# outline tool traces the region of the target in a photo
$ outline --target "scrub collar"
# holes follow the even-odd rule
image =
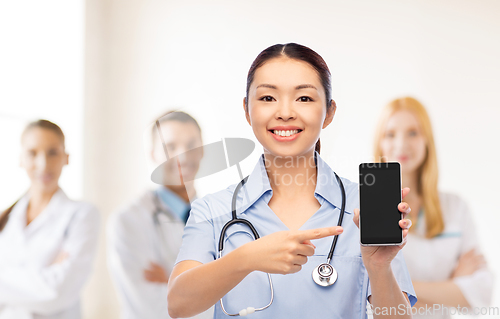
[[[342,198],[339,189],[339,184],[335,176],[335,173],[321,157],[317,151],[315,151],[315,161],[317,169],[316,180],[316,184],[314,196],[318,199],[318,196],[329,202],[332,205],[340,209],[342,202]],[[243,209],[237,209],[237,214],[242,214],[260,198],[266,192],[272,192],[264,161],[265,161],[264,155],[263,153],[244,186],[239,196],[243,196],[244,200]],[[353,210],[349,210],[346,205],[346,213],[351,214]],[[348,181],[343,179],[344,185],[346,182],[351,183]],[[250,201],[247,200],[247,193]]]

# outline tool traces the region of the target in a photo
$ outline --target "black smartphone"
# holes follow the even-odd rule
[[[401,171],[400,164],[396,162],[388,162],[386,163],[363,163],[359,165],[359,186],[360,208],[360,239],[361,245],[370,246],[401,245],[403,241],[403,234],[402,229],[399,225],[402,215],[398,208],[398,204],[402,201],[401,178]]]

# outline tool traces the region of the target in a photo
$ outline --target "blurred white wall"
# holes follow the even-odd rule
[[[84,27],[84,0],[71,1],[50,0],[48,1],[0,1],[0,147],[1,151],[0,162],[0,209],[9,206],[23,194],[29,186],[29,180],[24,171],[19,167],[20,137],[22,130],[28,122],[42,118],[55,122],[61,127],[66,137],[66,150],[70,154],[69,163],[61,177],[61,185],[69,196],[76,199],[81,199],[83,191],[83,121]]]
[[[494,235],[500,219],[494,200],[500,175],[494,164],[500,153],[496,140],[500,136],[498,90],[500,86],[500,19],[500,2],[495,0],[379,1],[265,1],[217,1],[209,4],[205,1],[115,0],[89,0],[68,2],[0,1],[0,39],[8,44],[0,51],[0,128],[3,153],[0,162],[2,178],[0,205],[8,204],[25,189],[27,182],[21,170],[16,171],[18,154],[18,135],[25,119],[46,117],[58,123],[67,134],[72,163],[65,170],[62,185],[73,198],[91,200],[101,209],[104,224],[110,213],[152,185],[143,143],[143,133],[154,117],[168,108],[180,108],[194,115],[203,128],[205,143],[215,142],[224,137],[245,137],[255,139],[244,117],[242,106],[247,71],[252,61],[261,50],[275,43],[297,42],[311,47],[325,58],[333,74],[333,96],[339,107],[334,122],[322,133],[322,155],[339,174],[357,180],[357,163],[371,159],[372,135],[380,109],[392,98],[408,94],[420,99],[428,109],[434,126],[438,149],[441,189],[461,194],[473,208],[481,241],[491,267],[500,277],[500,257]],[[102,235],[96,270],[84,294],[84,318],[118,318],[117,301],[105,266],[105,239]],[[239,180],[235,167],[198,181],[200,196]],[[249,174],[261,150],[259,146],[250,157],[241,163],[244,175]],[[500,283],[497,282],[493,305],[500,306]],[[83,52],[85,65],[83,77]]]

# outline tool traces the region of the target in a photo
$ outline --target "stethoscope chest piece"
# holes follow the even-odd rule
[[[338,277],[337,272],[330,264],[326,263],[323,263],[319,265],[313,270],[312,275],[313,279],[318,285],[326,287],[331,285],[335,283]]]

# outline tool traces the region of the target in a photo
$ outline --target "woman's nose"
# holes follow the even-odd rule
[[[407,147],[408,143],[407,138],[403,135],[398,135],[396,139],[395,140],[395,147],[400,150],[405,149]]]
[[[285,100],[280,103],[278,103],[278,109],[276,115],[276,117],[282,119],[286,121],[290,119],[295,118],[295,112],[293,108],[293,103]]]
[[[46,154],[40,153],[42,154],[38,154],[38,155],[35,162],[37,169],[42,170],[46,168],[48,159]]]

